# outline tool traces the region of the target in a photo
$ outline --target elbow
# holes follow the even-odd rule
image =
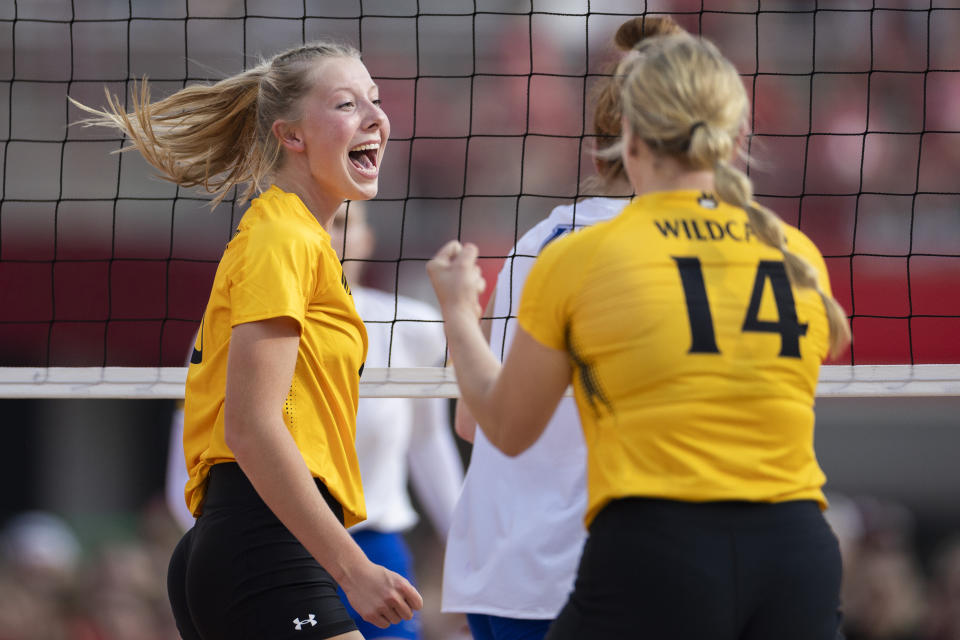
[[[469,424],[467,421],[457,420],[455,423],[455,432],[462,440],[473,443],[475,435],[476,423]]]
[[[515,458],[529,448],[534,442],[524,437],[523,425],[515,424],[503,418],[490,420],[486,425],[481,424],[482,429],[490,442],[504,455],[511,458]]]
[[[522,447],[514,445],[500,449],[505,456],[509,458],[515,458],[525,451],[529,447]]]
[[[252,430],[242,416],[238,415],[232,415],[228,410],[224,417],[224,439],[225,443],[232,452],[238,461],[246,458],[247,454],[255,449],[256,445],[252,436]]]
[[[236,434],[236,429],[231,426],[225,426],[224,435],[224,441],[227,446],[239,460],[245,451],[245,439]],[[226,425],[230,425],[229,421]]]

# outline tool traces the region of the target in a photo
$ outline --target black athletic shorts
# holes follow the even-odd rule
[[[300,640],[328,638],[357,629],[339,598],[335,582],[263,502],[236,463],[221,463],[212,467],[202,515],[177,545],[170,562],[168,573],[168,593],[178,629],[184,640],[284,640]],[[343,509],[318,480],[318,488],[342,523]]]
[[[837,541],[815,502],[802,501],[772,504],[738,502],[694,503],[638,498],[611,501],[592,522],[572,595],[547,634],[547,640],[589,640],[595,638],[645,638],[656,640],[832,640],[841,639],[839,603],[841,563]]]

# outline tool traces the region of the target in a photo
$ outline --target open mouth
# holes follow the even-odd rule
[[[348,152],[349,157],[352,163],[360,170],[366,173],[375,172],[377,165],[377,158],[380,145],[377,143],[370,143],[359,145]]]

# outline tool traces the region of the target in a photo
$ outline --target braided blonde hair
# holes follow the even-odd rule
[[[156,102],[151,102],[149,87],[145,79],[133,88],[133,112],[126,113],[120,98],[107,92],[107,106],[103,111],[89,107],[70,98],[70,102],[94,116],[77,123],[87,126],[106,126],[119,129],[132,143],[119,151],[138,150],[163,178],[184,187],[201,186],[215,197],[211,203],[214,208],[234,186],[245,185],[238,201],[243,202],[263,190],[263,183],[282,162],[281,146],[271,131],[276,119],[299,119],[299,101],[313,86],[311,72],[317,59],[329,57],[359,57],[358,50],[346,45],[320,42],[298,47],[279,54],[253,68],[210,85],[192,85]]]
[[[617,74],[625,77],[621,91],[622,110],[634,135],[645,142],[655,154],[674,157],[692,170],[712,169],[718,198],[745,210],[751,227],[761,241],[782,252],[787,275],[794,286],[813,289],[818,292],[825,306],[830,332],[830,355],[836,358],[850,342],[850,332],[844,310],[820,285],[818,272],[808,261],[788,248],[782,222],[774,212],[753,200],[753,186],[748,176],[731,163],[741,132],[746,129],[749,103],[743,84],[734,66],[707,40],[681,34],[642,40],[635,48],[637,55],[628,57],[621,64]]]

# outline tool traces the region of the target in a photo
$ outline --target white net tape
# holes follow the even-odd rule
[[[137,367],[52,367],[46,368],[0,367],[0,398],[60,398],[183,399],[187,368],[182,367],[141,368]],[[922,365],[868,365],[846,366],[835,365],[822,367],[817,393],[818,397],[877,397],[960,396],[960,364],[926,364]],[[360,397],[458,397],[459,393],[453,369],[436,367],[411,368],[366,368],[360,380]]]

